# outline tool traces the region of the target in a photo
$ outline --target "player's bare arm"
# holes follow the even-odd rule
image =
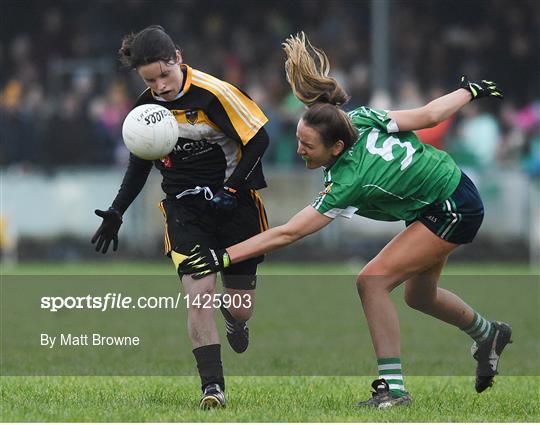
[[[496,83],[488,80],[474,81],[469,81],[466,76],[462,76],[460,82],[460,88],[450,93],[440,97],[419,108],[399,111],[390,111],[388,115],[395,121],[400,131],[412,131],[435,126],[453,115],[464,106],[471,101],[483,97],[493,97],[501,99],[503,96]]]
[[[390,111],[388,115],[395,121],[400,131],[412,131],[435,126],[454,114],[465,105],[470,102],[472,98],[471,94],[464,89],[461,88],[448,94],[438,98],[421,107],[413,109],[397,111]]]
[[[304,237],[321,229],[330,223],[333,219],[326,216],[310,205],[306,207],[290,219],[286,224],[272,228],[226,249],[215,249],[197,245],[179,266],[179,272],[190,275],[195,279],[200,279],[212,273],[223,270],[233,264],[277,249],[288,245]]]
[[[313,207],[309,205],[295,215],[285,224],[270,229],[236,245],[230,246],[227,250],[231,263],[236,263],[274,250],[291,244],[300,239],[321,229],[330,223],[333,219],[326,216],[320,213]]]

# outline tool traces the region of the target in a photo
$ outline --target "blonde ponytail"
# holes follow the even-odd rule
[[[319,103],[328,103],[339,106],[347,102],[350,98],[345,91],[337,82],[334,78],[328,76],[330,69],[329,61],[325,53],[320,49],[313,47],[303,32],[301,32],[295,36],[290,36],[282,45],[287,57],[285,64],[287,79],[295,96],[303,103],[309,106]]]

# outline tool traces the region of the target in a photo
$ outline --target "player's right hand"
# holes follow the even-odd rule
[[[222,189],[215,194],[211,201],[215,207],[222,209],[226,211],[230,211],[235,209],[238,203],[237,194],[237,190],[229,187],[225,185]]]
[[[230,259],[228,253],[225,249],[214,249],[203,247],[196,245],[191,251],[191,255],[189,256],[180,263],[177,271],[182,274],[189,275],[194,279],[200,279],[208,275],[221,271],[230,265]]]
[[[97,242],[95,249],[98,253],[100,251],[104,254],[106,253],[112,240],[113,244],[113,250],[116,251],[118,247],[118,232],[122,222],[122,215],[112,207],[105,211],[96,209],[95,214],[104,220],[92,238],[91,243],[93,244]]]
[[[465,75],[461,75],[460,87],[468,91],[472,96],[472,100],[484,97],[494,97],[502,99],[503,97],[502,91],[500,90],[495,82],[487,80],[475,81],[469,81]]]

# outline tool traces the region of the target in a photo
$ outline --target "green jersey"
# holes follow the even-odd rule
[[[451,196],[459,183],[462,172],[448,154],[429,145],[422,144],[413,131],[400,132],[395,121],[388,116],[387,111],[361,107],[348,113],[359,134],[358,139],[352,147],[343,153],[332,166],[324,170],[325,188],[312,204],[315,209],[329,217],[343,216],[349,218],[355,214],[382,221],[415,220],[423,208],[433,203],[443,201]]]

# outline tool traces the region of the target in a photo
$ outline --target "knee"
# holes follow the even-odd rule
[[[374,264],[370,263],[365,266],[357,276],[356,283],[358,293],[361,298],[372,292],[382,290],[386,290],[388,278],[388,271],[384,267],[384,265],[376,263]]]
[[[211,283],[206,283],[199,286],[195,286],[191,288],[190,289],[190,295],[193,297],[197,296],[206,298],[211,297],[213,297],[215,293],[215,285]]]
[[[252,314],[252,308],[237,308],[231,307],[227,309],[233,317],[237,320],[243,322],[245,322],[251,318]]]
[[[364,275],[360,272],[357,277],[356,282],[357,291],[358,293],[361,298],[364,296],[368,289],[368,283],[369,279]]]
[[[236,320],[244,322],[250,319],[253,313],[255,298],[254,293],[248,292],[231,292],[228,290],[221,298],[223,305]]]
[[[204,312],[212,310],[215,299],[215,285],[211,282],[204,282],[202,280],[200,285],[194,285],[186,289],[187,295],[186,293],[187,300],[189,303],[189,309],[192,313],[195,312]]]

